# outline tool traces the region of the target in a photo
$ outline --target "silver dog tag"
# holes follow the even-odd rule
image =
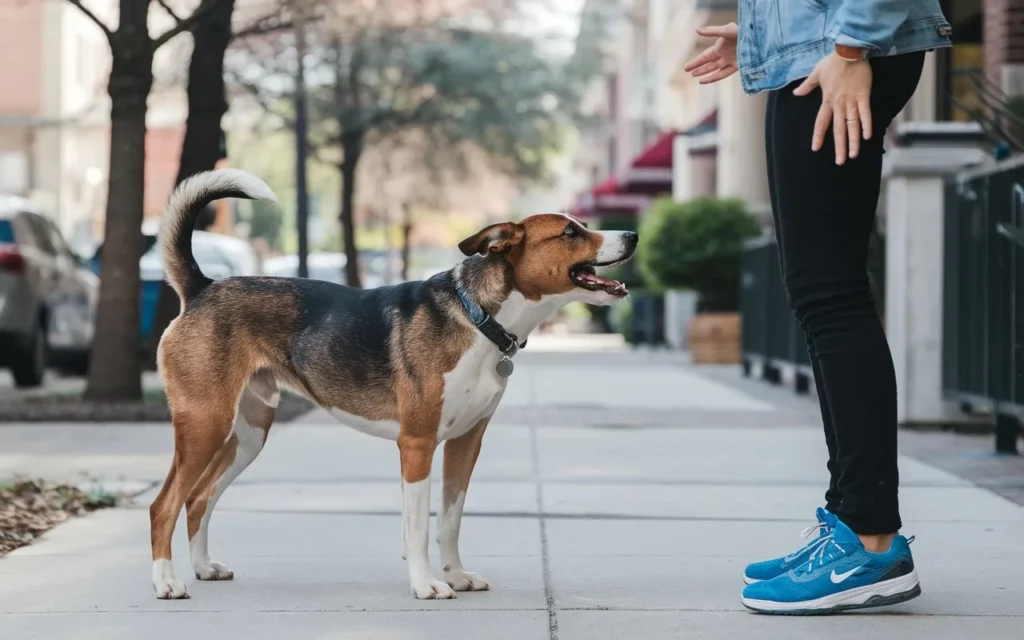
[[[496,364],[495,370],[498,375],[503,378],[509,378],[513,372],[514,368],[513,361],[508,356],[504,356]]]

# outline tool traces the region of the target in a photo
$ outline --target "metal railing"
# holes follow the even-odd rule
[[[1024,406],[1024,161],[1015,160],[985,171],[967,172],[948,182],[946,192],[943,339],[943,388],[947,397],[959,402],[965,411],[990,413],[995,416],[997,452],[1017,453],[1020,433],[1020,416]]]
[[[986,77],[983,69],[969,68],[954,72],[954,77],[964,83],[967,93],[961,101],[951,94],[950,96],[954,104],[980,126],[987,139],[995,146],[1006,145],[1006,153],[1019,153],[1024,151],[1024,102],[1018,97],[1010,97],[1001,88]]]
[[[760,377],[772,383],[781,383],[784,368],[794,371],[794,385],[797,393],[807,393],[813,381],[805,334],[788,303],[780,268],[777,243],[774,236],[762,236],[745,244],[741,257],[740,270],[740,310],[742,318],[742,362],[745,375],[749,376],[755,367],[760,369]],[[869,277],[876,302],[881,308],[884,298],[884,240],[875,232],[869,252]]]
[[[776,384],[781,383],[783,370],[788,367],[795,370],[795,388],[798,393],[808,393],[811,380],[805,335],[788,303],[779,267],[778,247],[774,238],[765,236],[747,243],[741,255],[740,268],[740,311],[742,318],[742,362],[745,375],[750,375],[755,368],[759,368],[761,378]]]

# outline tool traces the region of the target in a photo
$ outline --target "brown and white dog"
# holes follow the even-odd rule
[[[486,580],[464,569],[457,546],[465,496],[486,427],[505,390],[513,356],[529,334],[569,301],[608,305],[628,294],[623,284],[597,276],[593,268],[622,262],[633,255],[638,239],[634,232],[593,232],[569,215],[546,214],[488,227],[459,244],[468,260],[426,281],[362,290],[320,281],[293,278],[237,277],[215,282],[203,275],[191,251],[191,231],[202,207],[222,197],[277,200],[266,183],[237,169],[202,173],[180,184],[168,202],[161,239],[167,278],[181,299],[181,312],[161,337],[158,358],[172,414],[175,448],[168,477],[150,509],[154,586],[158,599],[189,597],[184,584],[173,575],[170,542],[180,509],[186,507],[192,569],[200,580],[231,580],[233,572],[208,556],[208,527],[212,509],[229,484],[256,458],[265,443],[279,400],[279,383],[291,387],[357,430],[398,442],[403,490],[403,557],[407,559],[411,592],[418,598],[453,598],[456,591],[488,589]],[[427,561],[431,462],[437,446],[444,441],[442,504],[437,529],[445,580],[436,580]]]

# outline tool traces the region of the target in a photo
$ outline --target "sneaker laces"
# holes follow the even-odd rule
[[[823,529],[828,529],[828,524],[824,522],[820,522],[818,523],[807,527],[802,531],[800,535],[804,538],[808,538],[811,534],[815,532],[819,532]]]
[[[802,565],[798,570],[802,573],[808,573],[813,571],[815,562],[817,562],[819,567],[824,565],[832,559],[833,555],[831,552],[833,549],[838,550],[841,554],[846,552],[839,543],[835,541],[834,535],[831,533],[820,538],[818,547],[812,553],[806,566]]]
[[[801,533],[801,537],[806,540],[809,539],[812,534],[817,533],[819,534],[817,538],[810,540],[802,547],[789,556],[794,558],[806,552],[814,550],[821,545],[825,544],[826,536],[820,534],[824,531],[828,532],[828,523],[820,522],[816,524],[806,527]]]

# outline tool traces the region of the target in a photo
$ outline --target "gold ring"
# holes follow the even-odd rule
[[[846,118],[846,122],[856,122],[859,121],[855,118]]]

